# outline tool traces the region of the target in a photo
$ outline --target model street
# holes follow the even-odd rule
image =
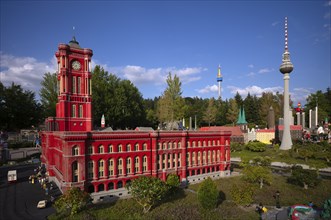
[[[49,203],[44,209],[38,209],[37,206],[38,202],[45,199],[50,200],[50,196],[45,196],[45,190],[42,189],[37,180],[35,184],[29,183],[29,176],[34,173],[34,169],[38,167],[38,165],[33,165],[29,165],[10,167],[1,167],[0,170],[0,220],[34,219],[32,220],[47,219],[45,218],[56,211]],[[17,169],[17,183],[7,183],[7,171],[13,169]],[[49,193],[55,194],[59,193],[57,188]]]

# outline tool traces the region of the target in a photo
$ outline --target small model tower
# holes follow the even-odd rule
[[[288,50],[288,36],[287,21],[287,17],[285,17],[285,51],[283,54],[282,63],[280,67],[280,72],[283,74],[284,78],[284,127],[282,139],[280,149],[283,150],[287,150],[291,149],[292,145],[292,141],[290,131],[290,117],[289,110],[290,112],[289,99],[289,86],[290,74],[293,70],[293,65],[290,60],[290,54]]]
[[[220,65],[219,64],[217,77],[218,87],[218,99],[221,100],[221,82],[223,81],[223,77],[222,77]]]

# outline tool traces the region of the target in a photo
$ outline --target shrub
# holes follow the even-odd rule
[[[217,188],[217,186],[214,182],[209,176],[208,178],[201,183],[197,192],[197,197],[200,204],[204,209],[211,209],[216,208],[217,205],[219,200],[219,192]]]
[[[174,174],[169,174],[167,177],[166,184],[171,188],[175,188],[179,187],[180,183],[180,179],[179,179],[178,175]]]
[[[287,181],[292,184],[301,186],[305,188],[306,189],[308,189],[308,187],[312,187],[316,186],[320,183],[320,179],[318,179],[318,176],[317,171],[310,170],[306,170],[301,167],[303,166],[293,166],[292,169],[292,175],[289,177],[288,177]]]
[[[252,142],[248,142],[246,146],[247,149],[253,152],[262,152],[266,151],[266,144],[262,143],[258,141],[254,141]]]
[[[230,192],[232,199],[237,205],[248,206],[253,202],[253,197],[254,191],[252,186],[251,185],[247,185],[244,187],[239,187],[235,184],[234,184],[231,189]]]
[[[241,151],[244,150],[245,147],[244,144],[235,142],[231,142],[230,146],[231,152]]]
[[[56,209],[59,213],[65,213],[69,212],[71,216],[77,213],[86,207],[90,199],[90,195],[79,188],[77,187],[73,187],[67,191],[58,199],[56,201],[54,205]]]

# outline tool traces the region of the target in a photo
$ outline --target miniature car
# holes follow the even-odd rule
[[[47,205],[47,200],[42,200],[38,202],[37,207],[37,208],[42,209],[40,208],[45,208]]]

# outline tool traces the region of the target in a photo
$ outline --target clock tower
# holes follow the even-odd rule
[[[68,44],[59,44],[58,50],[55,54],[58,66],[57,75],[57,79],[58,101],[56,105],[56,118],[50,119],[48,121],[51,125],[50,130],[65,131],[92,131],[92,101],[91,94],[92,96],[91,85],[91,58],[93,55],[93,50],[81,47],[74,37]]]

